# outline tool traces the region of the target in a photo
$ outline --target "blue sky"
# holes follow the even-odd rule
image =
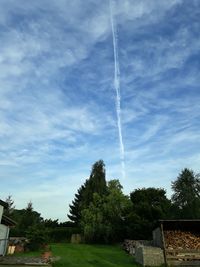
[[[109,1],[79,0],[68,1],[64,0],[0,0],[0,147],[0,162],[1,200],[11,194],[17,208],[24,208],[31,199],[33,207],[46,218],[58,218],[62,221],[67,219],[68,204],[72,201],[75,192],[90,174],[92,164],[99,159],[106,161],[107,179],[119,178],[126,194],[140,187],[164,187],[170,196],[171,181],[175,179],[182,168],[188,167],[199,173],[200,151],[200,92],[199,88],[200,80],[200,0],[169,0],[165,1],[155,0],[134,0],[114,1],[114,17],[118,33],[118,50],[120,69],[121,103],[121,117],[123,141],[125,152],[125,165],[126,177],[122,177],[116,109],[116,94],[114,86],[114,58],[112,32],[110,16]]]

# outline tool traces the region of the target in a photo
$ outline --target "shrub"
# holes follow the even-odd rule
[[[26,247],[26,249],[33,251],[35,251],[40,249],[49,241],[48,236],[47,230],[43,227],[33,226],[34,227],[29,227],[28,231],[26,233],[26,237],[28,238],[29,242]]]
[[[78,234],[80,232],[78,228],[72,227],[58,227],[51,229],[49,227],[48,231],[49,239],[51,242],[70,242],[72,234]]]

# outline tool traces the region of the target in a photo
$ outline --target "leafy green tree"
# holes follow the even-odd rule
[[[107,193],[108,194],[100,196],[97,192],[93,194],[93,201],[91,201],[89,207],[85,208],[82,212],[82,226],[85,238],[87,242],[98,242],[108,243],[123,240],[124,236],[124,217],[128,206],[131,204],[129,198],[123,194],[121,185],[118,180],[113,180],[108,182]]]
[[[43,219],[39,213],[33,209],[33,206],[31,202],[29,202],[26,208],[21,210],[15,209],[12,214],[12,219],[16,221],[17,224],[16,227],[12,228],[11,231],[11,235],[14,236],[26,236],[26,232],[27,232],[29,228],[34,226],[38,227],[41,225],[43,225]]]
[[[50,219],[45,219],[44,222],[44,226],[47,228],[55,228],[59,226],[58,219],[54,220]]]
[[[94,193],[93,196],[93,200],[88,207],[83,210],[82,213],[82,220],[81,222],[85,239],[85,241],[89,243],[104,242],[106,238],[107,226],[104,220],[104,212],[103,210],[104,200],[98,193]]]
[[[143,216],[150,220],[164,219],[166,216],[169,210],[170,206],[170,201],[167,199],[165,190],[161,188],[144,188],[140,189],[137,189],[131,193],[130,197],[132,202],[134,206],[137,211],[138,215]],[[145,215],[144,213],[145,210]]]
[[[43,219],[40,214],[36,211],[34,211],[32,202],[29,202],[27,205],[26,209],[24,211],[21,221],[21,225],[22,229],[25,229],[25,231],[30,227],[37,225],[39,225],[43,223]]]
[[[66,221],[64,222],[60,222],[58,226],[58,227],[62,227],[61,228],[63,227],[68,227],[68,228],[72,227],[70,228],[74,227],[74,223],[70,221]]]
[[[34,226],[30,226],[26,232],[26,237],[28,238],[29,242],[27,245],[27,248],[32,251],[35,251],[41,249],[44,245],[48,243],[49,239],[48,236],[48,232],[44,225],[32,225]]]
[[[132,208],[128,214],[127,219],[127,225],[129,225],[128,233],[131,234],[131,238],[138,239],[150,239],[152,236],[152,230],[156,225],[158,220],[161,219],[169,218],[171,205],[171,201],[167,199],[165,190],[160,188],[144,188],[140,189],[135,189],[130,195],[131,200],[133,205]]]
[[[126,225],[125,218],[127,214],[127,210],[128,211],[132,205],[132,204],[129,197],[125,195],[124,194],[122,190],[123,188],[119,181],[120,180],[115,179],[114,180],[110,180],[108,183],[108,193],[105,198],[104,212],[105,218],[107,221],[107,225],[109,225],[110,229],[109,237],[108,238],[110,242],[120,241],[124,239],[125,237],[125,229]]]
[[[199,174],[195,174],[192,170],[185,168],[185,170],[184,168],[173,183],[172,181],[172,189],[174,192],[172,196],[172,201],[174,205],[179,211],[178,216],[182,218],[189,219],[200,219],[200,176]]]

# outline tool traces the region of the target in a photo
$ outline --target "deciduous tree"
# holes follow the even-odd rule
[[[135,239],[148,239],[152,237],[152,231],[156,224],[159,219],[164,219],[169,218],[171,205],[171,201],[167,199],[165,190],[161,188],[143,188],[141,189],[137,189],[132,192],[130,196],[133,206],[127,217],[127,225],[130,225],[128,230],[130,234],[131,232],[131,237]]]
[[[100,196],[97,192],[93,194],[93,201],[91,201],[89,207],[85,208],[82,212],[82,228],[87,242],[101,242],[108,243],[123,240],[124,236],[124,219],[127,209],[131,204],[129,198],[123,194],[121,185],[118,180],[112,180],[108,182],[107,193],[108,194]]]

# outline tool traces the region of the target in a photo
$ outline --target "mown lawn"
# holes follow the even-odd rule
[[[51,244],[51,249],[54,257],[60,257],[60,260],[54,263],[53,262],[53,267],[98,267],[134,267],[139,266],[134,263],[134,259],[130,256],[125,253],[120,247],[116,246],[95,245],[91,245],[79,244],[80,245],[72,244]]]
[[[18,252],[8,256],[11,257],[26,257],[28,258],[31,257],[29,258],[34,257],[32,258],[37,257],[41,257],[42,251],[28,251],[30,252],[25,252],[21,253],[23,252]]]

